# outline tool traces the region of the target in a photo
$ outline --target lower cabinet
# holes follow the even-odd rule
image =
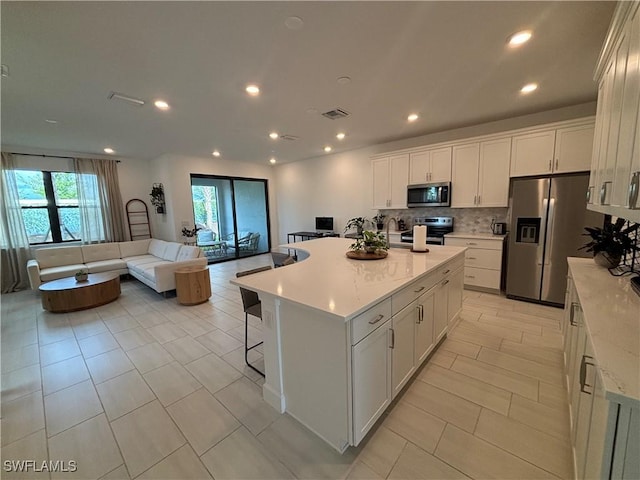
[[[415,342],[416,338],[416,323],[419,316],[416,302],[412,302],[392,318],[391,342],[392,356],[392,399],[396,396],[412,376],[416,368]]]
[[[485,235],[468,235],[455,233],[445,236],[445,245],[460,246],[468,247],[465,256],[464,285],[473,288],[495,292],[499,292],[501,288],[504,236],[497,236],[493,237]]]

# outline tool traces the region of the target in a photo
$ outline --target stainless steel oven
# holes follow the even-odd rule
[[[453,217],[418,217],[413,220],[414,225],[423,225],[427,226],[427,235],[426,244],[444,245],[444,235],[453,232]],[[413,243],[413,231],[403,232],[401,236],[401,242],[406,243]]]
[[[450,206],[451,182],[442,182],[440,183],[432,183],[408,185],[407,190],[407,207]]]

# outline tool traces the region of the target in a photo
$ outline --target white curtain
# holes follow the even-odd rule
[[[1,261],[1,287],[2,293],[7,293],[28,288],[29,284],[26,265],[30,255],[29,243],[22,216],[15,173],[15,165],[12,155],[2,152],[0,174],[0,239]]]
[[[112,160],[88,159],[81,159],[75,158],[73,162],[77,180],[82,241],[86,244],[100,242],[108,242],[121,241],[125,240],[124,229],[124,213],[117,175],[117,162]]]

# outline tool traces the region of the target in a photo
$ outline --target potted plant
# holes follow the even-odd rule
[[[365,217],[355,217],[350,219],[345,227],[345,233],[351,229],[355,228],[357,232],[358,235],[362,235],[363,231],[363,227],[366,222],[367,221]]]
[[[620,262],[624,254],[640,250],[640,249],[629,236],[632,233],[637,231],[640,226],[640,224],[632,224],[625,228],[626,219],[618,218],[614,224],[607,218],[603,227],[585,227],[586,233],[582,234],[591,237],[591,241],[580,248],[594,253],[594,261],[598,264],[607,268],[615,268]]]
[[[384,223],[385,215],[380,213],[379,213],[374,216],[372,220],[376,224],[376,228],[380,231],[384,228]]]
[[[385,251],[389,248],[384,234],[380,232],[376,232],[364,230],[362,238],[357,239],[354,243],[350,245],[349,249],[357,252],[359,251],[374,254],[382,252],[380,251]]]
[[[156,213],[164,213],[165,200],[163,186],[160,182],[159,184],[153,184],[152,189],[150,194],[152,206],[153,204],[156,208]]]
[[[196,236],[198,231],[202,229],[194,225],[194,226],[193,230],[187,227],[183,227],[181,232],[183,237],[187,238],[188,239],[192,239]],[[183,243],[187,244],[190,244],[197,243],[193,240],[188,240]]]
[[[76,282],[82,282],[87,281],[88,277],[88,272],[84,270],[79,270],[79,271],[75,273],[75,278]]]

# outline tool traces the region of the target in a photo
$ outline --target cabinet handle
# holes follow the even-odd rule
[[[594,188],[593,186],[589,186],[586,193],[586,201],[588,204],[591,203],[592,197],[592,189]]]
[[[578,326],[574,319],[575,317],[575,310],[578,305],[578,303],[574,302],[571,303],[570,312],[570,325],[574,326]]]
[[[384,318],[384,315],[380,314],[373,319],[371,321],[370,319],[368,323],[372,325],[377,323]]]
[[[416,319],[415,323],[418,324],[422,323],[421,322],[421,308],[420,310],[421,305],[416,305]]]
[[[465,275],[465,278],[475,278],[475,276],[471,275]]]
[[[475,257],[467,257],[468,260],[477,260],[477,258]]]
[[[551,171],[552,167],[552,160],[549,160],[548,165],[548,170]]]
[[[466,245],[477,245],[477,243],[475,242],[466,242]]]
[[[559,161],[556,157],[555,164],[555,170],[559,169],[558,168]]]
[[[594,360],[592,356],[584,355],[582,357],[580,368],[580,391],[587,394],[591,395],[593,393],[586,390],[585,391],[585,387],[593,387],[593,385],[588,385],[586,382],[586,371],[587,365],[595,366],[595,364],[591,362],[586,361],[586,359]]]
[[[477,195],[474,195],[474,205],[478,204],[477,203]]]
[[[393,349],[395,344],[395,334],[393,329],[390,329],[391,335],[391,341],[389,347],[389,348]]]
[[[423,286],[418,289],[413,291],[415,292],[413,293],[418,293],[424,290],[426,288]]]
[[[444,286],[448,284],[449,282],[448,278],[447,280],[446,280],[440,285]]]
[[[608,205],[608,203],[606,203],[607,192],[608,188],[608,184],[609,184],[613,183],[610,181],[603,182],[603,183],[601,187],[600,198],[600,204],[603,205]]]
[[[640,186],[640,171],[638,171],[633,173],[630,183],[629,187],[628,204],[629,209],[636,209],[640,208],[637,203]]]
[[[481,205],[481,195],[478,195],[478,199],[477,204],[480,205]]]
[[[450,269],[448,269],[443,272],[441,273],[444,275],[448,274],[450,271]]]

